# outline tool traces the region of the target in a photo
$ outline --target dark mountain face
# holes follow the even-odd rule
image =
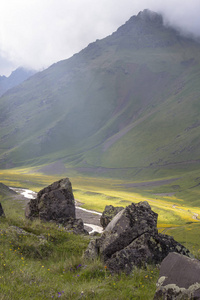
[[[0,96],[1,96],[8,90],[18,85],[29,78],[30,77],[34,74],[36,73],[36,72],[32,70],[28,70],[23,68],[19,68],[14,71],[13,71],[9,77],[4,76],[0,76]]]
[[[47,164],[57,161],[61,162],[68,167],[78,168],[78,170],[94,170],[99,167],[103,170],[109,170],[111,176],[116,176],[112,170],[121,169],[147,168],[153,169],[180,164],[192,167],[192,161],[199,161],[199,135],[200,125],[199,112],[200,108],[199,104],[200,92],[199,88],[200,56],[200,45],[191,39],[181,37],[174,29],[165,27],[161,16],[146,10],[132,18],[110,36],[90,44],[80,52],[69,59],[56,63],[46,70],[36,74],[22,84],[7,92],[0,100],[0,123],[1,127],[0,136],[1,145],[0,154],[0,168],[27,165],[36,165]]]

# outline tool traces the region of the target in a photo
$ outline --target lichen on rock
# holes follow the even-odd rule
[[[133,203],[122,210],[116,215],[107,226],[101,236],[89,246],[84,255],[87,258],[92,258],[100,256],[103,261],[111,272],[115,273],[122,272],[130,273],[135,266],[139,267],[144,266],[148,263],[152,263],[156,264],[161,262],[170,252],[174,251],[185,255],[190,256],[190,252],[183,246],[174,240],[172,237],[158,233],[157,226],[157,219],[158,215],[152,211],[150,206],[147,201],[146,201],[135,204]]]
[[[37,199],[31,199],[27,205],[25,211],[25,215],[27,219],[33,220],[38,218],[42,221],[49,222],[55,222],[63,225],[67,229],[65,230],[71,231],[77,234],[88,234],[88,232],[84,229],[84,225],[82,219],[76,219],[75,205],[74,194],[73,196],[72,186],[69,178],[65,178],[57,181],[41,190],[37,195]]]

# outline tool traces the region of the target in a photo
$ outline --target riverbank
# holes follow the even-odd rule
[[[101,213],[94,211],[85,209],[81,207],[82,203],[81,203],[77,200],[75,200],[76,208],[76,217],[78,220],[80,217],[83,221],[85,229],[91,234],[92,233],[95,231],[101,233],[103,229],[101,226],[100,221],[100,219]],[[33,199],[37,197],[37,193],[28,189],[10,187],[10,189],[14,190],[16,193],[24,197],[27,202],[31,199]]]

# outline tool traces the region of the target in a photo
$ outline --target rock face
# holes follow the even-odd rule
[[[115,207],[111,205],[107,205],[109,206],[106,206],[104,210],[100,219],[100,223],[104,230],[106,227],[117,213],[119,213],[122,209],[123,211],[123,207]]]
[[[67,230],[72,232],[76,234],[88,234],[88,232],[84,229],[84,225],[82,219],[76,219],[75,208],[75,203],[70,180],[67,177],[56,182],[41,190],[37,195],[37,199],[31,199],[27,205],[25,211],[25,216],[32,220],[36,218],[45,221],[53,221],[57,223],[63,224]]]
[[[45,221],[55,221],[59,223],[64,223],[71,218],[75,219],[75,203],[71,183],[67,177],[58,181],[41,190],[38,194],[36,199],[31,199],[27,205],[25,211],[25,216],[30,219],[38,218]]]
[[[99,255],[111,272],[117,273],[121,271],[128,273],[131,272],[134,266],[140,267],[148,263],[159,263],[171,252],[177,252],[186,255],[190,255],[189,251],[183,246],[177,242],[170,236],[159,234],[157,230],[157,219],[158,215],[152,211],[147,201],[136,204],[131,204],[117,214],[108,225],[100,238],[98,238],[90,243],[85,253],[85,258],[94,258]]]
[[[157,290],[154,297],[154,300],[165,300],[169,299],[171,300],[188,299],[196,299],[194,300],[200,299],[200,261],[193,259],[187,257],[176,253],[171,253],[162,261],[161,265],[159,278],[157,284]]]

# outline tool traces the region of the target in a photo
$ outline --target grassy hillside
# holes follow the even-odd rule
[[[155,292],[155,286],[158,275],[158,270],[154,267],[150,267],[145,270],[136,270],[129,276],[122,275],[111,276],[103,264],[99,261],[90,262],[84,261],[81,257],[88,244],[88,239],[80,236],[76,236],[68,233],[63,229],[51,224],[46,224],[22,222],[17,222],[17,225],[24,229],[17,233],[14,226],[16,223],[9,219],[9,222],[5,220],[0,224],[0,255],[1,259],[0,270],[1,270],[0,283],[1,288],[0,293],[1,299],[46,299],[58,298],[65,299],[148,299],[152,299]]]
[[[89,238],[74,235],[66,232],[64,228],[51,223],[31,222],[25,219],[24,214],[25,199],[8,196],[4,197],[0,195],[0,201],[5,212],[6,218],[0,218],[0,268],[1,272],[0,279],[0,299],[49,299],[53,298],[74,299],[149,299],[153,299],[159,271],[157,267],[151,265],[145,269],[136,269],[128,276],[123,274],[117,275],[111,275],[105,266],[98,260],[91,262],[82,260],[82,255],[89,242]],[[168,189],[170,185],[181,184],[178,180],[173,182],[169,180],[158,183],[154,182],[148,185],[147,183],[135,182],[136,187],[126,181],[118,180],[109,180],[85,177],[75,177],[71,179],[75,198],[84,203],[84,207],[102,211],[107,204],[125,206],[133,202],[148,200],[153,210],[159,214],[158,223],[158,228],[160,232],[173,235],[175,239],[187,247],[198,259],[200,255],[199,250],[200,245],[199,232],[200,222],[192,217],[200,213],[200,209],[196,207],[191,207],[189,202],[180,198],[176,194],[163,193],[163,188]],[[15,170],[0,171],[0,181],[10,186],[33,188],[36,192],[59,178],[60,177],[27,173],[27,169]]]
[[[178,176],[187,172],[193,172],[199,168],[199,144],[200,122],[199,116],[200,110],[199,102],[200,94],[199,82],[200,62],[200,44],[191,39],[180,36],[174,29],[163,26],[162,17],[149,11],[145,11],[133,17],[110,36],[91,44],[70,59],[59,62],[42,72],[38,73],[22,84],[6,93],[0,100],[0,164],[0,168],[25,167],[33,167],[48,172],[51,168],[51,163],[58,162],[63,170],[73,169],[75,173],[142,180],[158,177]]]
[[[0,96],[2,96],[7,91],[12,88],[18,85],[30,77],[37,72],[33,71],[35,70],[30,70],[20,67],[19,68],[12,72],[10,76],[6,77],[7,76],[0,76]]]

